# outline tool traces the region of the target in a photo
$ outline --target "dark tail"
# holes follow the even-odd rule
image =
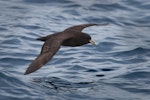
[[[41,38],[37,38],[36,40],[45,41],[47,40],[47,37],[39,37]]]

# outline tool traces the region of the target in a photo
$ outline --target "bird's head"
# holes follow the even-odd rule
[[[85,39],[85,40],[87,43],[91,43],[92,45],[96,45],[94,41],[92,39],[90,35],[86,34]]]

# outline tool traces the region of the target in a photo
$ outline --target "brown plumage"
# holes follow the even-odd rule
[[[79,46],[89,43],[91,43],[95,45],[95,44],[91,39],[90,35],[89,35],[85,33],[81,32],[84,28],[91,26],[97,25],[99,24],[81,24],[83,25],[78,25],[70,27],[61,32],[60,32],[53,34],[43,37],[38,38],[37,40],[45,41],[45,42],[42,48],[41,52],[38,56],[29,66],[24,74],[27,75],[25,74],[29,74],[33,72],[34,72],[39,69],[44,65],[50,60],[51,60],[54,55],[59,49],[61,45],[64,46],[70,46],[72,47]],[[107,24],[103,24],[101,25],[105,25]]]

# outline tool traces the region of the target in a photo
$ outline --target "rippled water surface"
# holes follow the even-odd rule
[[[75,0],[1,0],[0,3],[0,100],[150,100],[150,34],[150,0]],[[83,31],[91,35],[97,46],[90,45],[90,44],[79,47],[62,47],[48,64],[47,64],[39,70],[34,73],[27,75],[23,75],[27,67],[40,52],[43,42],[35,40],[36,38],[64,30],[66,28],[73,25],[84,24],[87,23],[110,23],[106,26],[94,26],[86,28]]]

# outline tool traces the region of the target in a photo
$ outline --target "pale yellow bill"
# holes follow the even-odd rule
[[[96,45],[94,41],[90,40],[89,41],[91,44]]]

